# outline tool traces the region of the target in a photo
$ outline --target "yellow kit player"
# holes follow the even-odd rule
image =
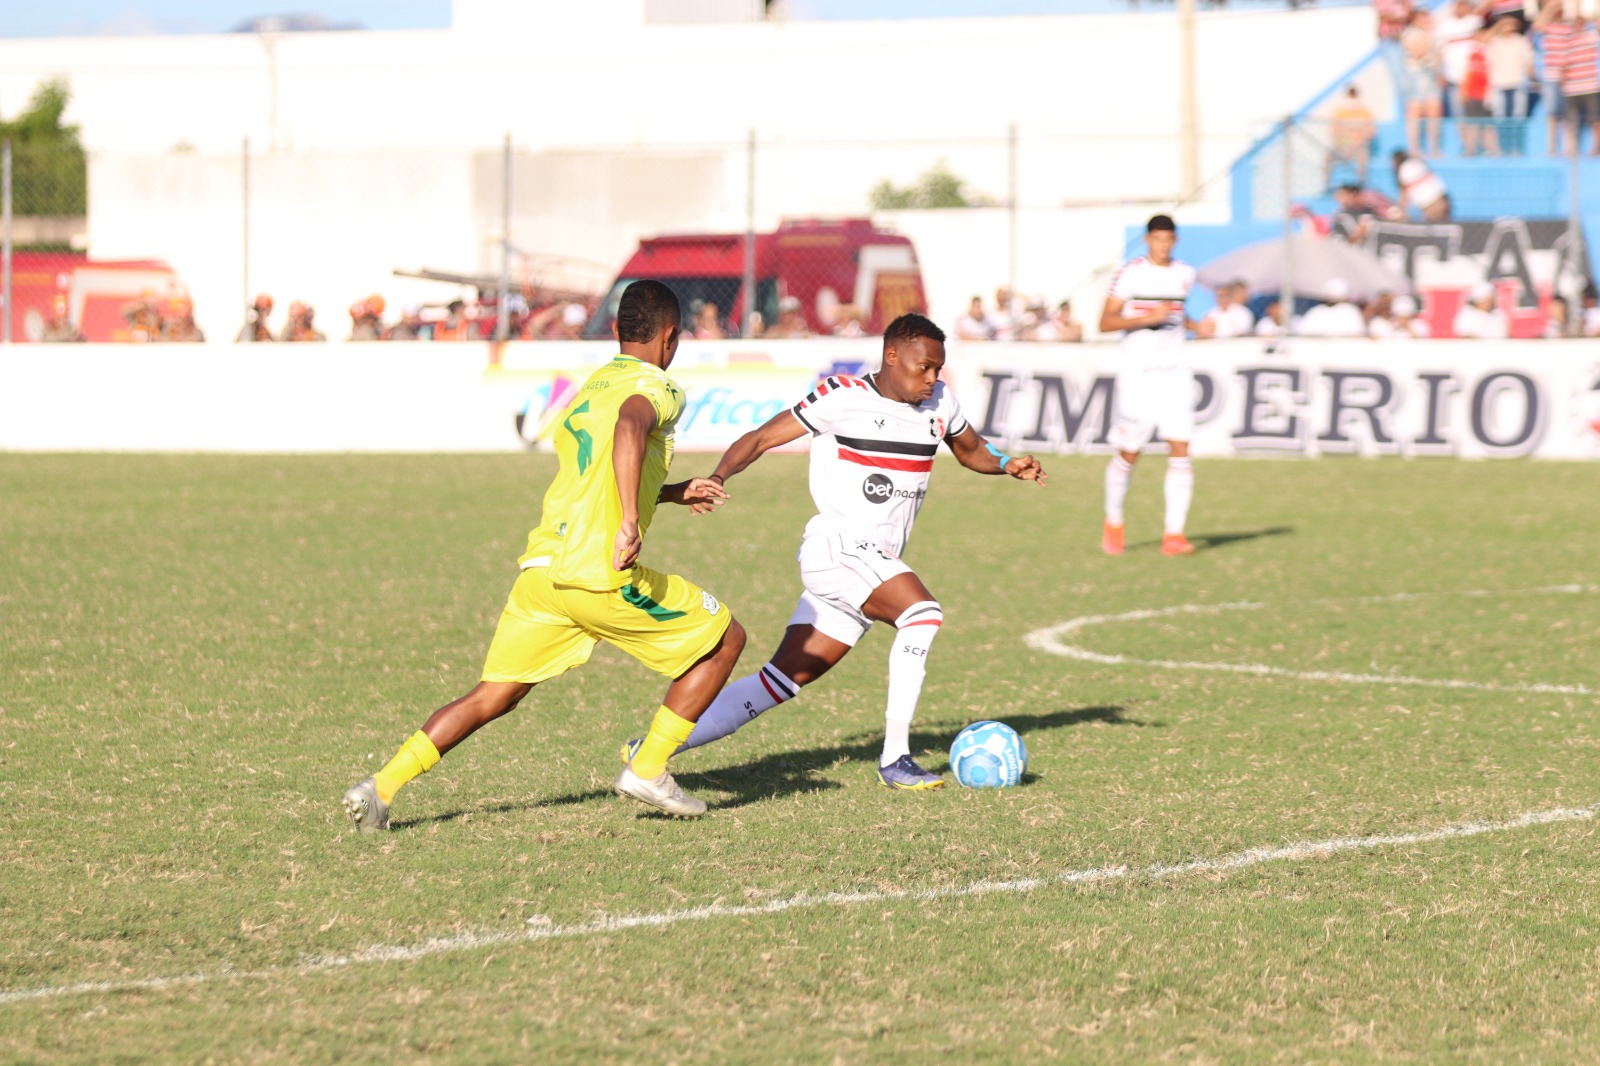
[[[469,693],[435,711],[383,769],[344,792],[343,807],[359,831],[385,830],[397,790],[478,729],[515,708],[535,685],[586,662],[598,640],[606,640],[672,680],[646,738],[615,783],[619,793],[682,818],[704,814],[706,803],[683,793],[666,769],[667,758],[687,739],[695,722],[724,685],[744,646],[746,635],[725,604],[687,580],[650,569],[637,561],[658,501],[680,503],[701,514],[721,505],[728,495],[715,480],[701,478],[665,485],[672,456],[674,427],[684,408],[684,393],[666,374],[681,337],[681,309],[672,291],[658,281],[644,280],[630,284],[621,297],[615,328],[622,353],[593,374],[557,418],[558,471],[545,496],[540,524],[531,532],[516,580],[488,651],[482,679]]]

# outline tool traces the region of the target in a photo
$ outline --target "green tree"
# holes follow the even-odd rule
[[[87,165],[77,126],[63,125],[62,118],[72,95],[66,81],[52,78],[37,87],[26,109],[14,121],[0,121],[0,142],[10,141],[13,155],[13,210],[16,215],[79,216],[87,214]]]
[[[909,209],[938,209],[983,206],[989,201],[980,195],[969,194],[965,182],[951,171],[945,161],[940,160],[918,177],[912,185],[897,187],[886,178],[873,187],[869,194],[872,207],[878,210]]]

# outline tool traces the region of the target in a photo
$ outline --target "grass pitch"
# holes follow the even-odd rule
[[[733,738],[675,760],[679,780],[714,806],[699,823],[668,822],[610,794],[618,742],[642,731],[665,683],[612,650],[544,687],[400,795],[387,837],[351,835],[336,802],[342,788],[373,771],[433,708],[471,687],[552,464],[545,456],[470,457],[0,456],[0,1061],[535,1061],[1035,1061],[1538,1061],[1587,1059],[1600,1041],[1600,866],[1590,809],[1599,802],[1600,466],[1432,461],[1201,461],[1190,535],[1204,550],[1187,560],[1159,556],[1161,457],[1148,456],[1134,477],[1126,557],[1098,553],[1101,459],[1052,459],[1049,489],[975,476],[942,459],[908,557],[947,610],[912,738],[932,769],[967,722],[996,717],[1026,735],[1031,776],[1011,791],[891,794],[875,785],[887,638],[877,630],[825,680]],[[803,458],[771,456],[733,482],[734,503],[711,518],[663,508],[644,558],[702,583],[731,605],[752,635],[740,672],[756,669],[776,643],[799,588],[793,556],[809,509]],[[1067,658],[1029,645],[1027,634],[1093,615],[1061,642],[1119,662]],[[1560,809],[1564,820],[1438,840],[1436,829]],[[1325,850],[1267,855],[1248,850],[1321,840]],[[1422,840],[1357,846],[1353,837],[1423,833]],[[1150,868],[1199,860],[1211,865],[1158,876]]]

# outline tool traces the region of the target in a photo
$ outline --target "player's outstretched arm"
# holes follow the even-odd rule
[[[720,459],[710,479],[721,482],[744,470],[768,450],[792,442],[806,433],[806,428],[790,410],[784,410],[756,429],[745,434],[733,443]]]
[[[623,512],[622,523],[614,538],[613,570],[622,571],[634,566],[642,547],[642,539],[639,529],[638,498],[648,435],[655,427],[657,418],[654,406],[643,395],[634,394],[623,402],[619,411],[613,437],[613,473]]]
[[[1047,477],[1040,463],[1031,455],[1010,457],[986,441],[969,425],[961,434],[949,441],[951,451],[962,465],[976,472],[990,475],[1007,474],[1020,480],[1037,482],[1041,487],[1047,484]]]
[[[693,515],[708,513],[723,505],[730,496],[718,482],[709,478],[693,478],[674,484],[663,485],[658,501],[689,506]]]

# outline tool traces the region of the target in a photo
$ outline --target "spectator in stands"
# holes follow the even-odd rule
[[[1545,339],[1556,339],[1569,336],[1571,329],[1571,316],[1568,301],[1559,294],[1552,294],[1547,305],[1547,318],[1544,333]]]
[[[1350,85],[1331,117],[1329,128],[1329,149],[1325,158],[1324,186],[1331,188],[1334,169],[1342,162],[1355,167],[1359,184],[1366,182],[1377,128],[1373,113],[1360,98],[1357,86]]]
[[[720,320],[720,310],[717,304],[709,301],[699,302],[693,310],[692,334],[695,339],[708,340],[724,339],[727,335]]]
[[[1498,26],[1503,21],[1509,21],[1513,27],[1512,32],[1520,34],[1527,30],[1527,22],[1525,0],[1482,0],[1479,9],[1480,16],[1484,18],[1485,25],[1491,28]]]
[[[1493,21],[1485,47],[1490,95],[1490,109],[1494,117],[1500,148],[1507,155],[1523,155],[1525,126],[1528,113],[1530,88],[1535,84],[1535,55],[1532,43],[1521,31],[1521,17],[1501,17]]]
[[[962,340],[995,340],[995,328],[993,322],[985,312],[981,296],[975,295],[971,298],[967,312],[955,321],[954,328],[955,337]]]
[[[1499,154],[1497,131],[1490,121],[1490,86],[1487,50],[1488,30],[1480,27],[1472,36],[1467,58],[1465,75],[1459,89],[1463,116],[1458,125],[1463,155],[1470,156],[1485,154],[1494,156]]]
[[[474,320],[468,315],[465,302],[458,298],[447,303],[445,318],[435,323],[432,328],[431,339],[437,341],[461,341],[477,339]]]
[[[763,335],[775,339],[799,339],[811,336],[811,332],[802,313],[801,301],[795,296],[785,296],[779,302],[779,312],[777,320]]]
[[[1407,142],[1411,153],[1438,155],[1442,111],[1441,72],[1438,44],[1431,14],[1426,8],[1413,12],[1411,23],[1402,36],[1402,77],[1400,89],[1405,109]]]
[[[1201,320],[1213,323],[1213,337],[1225,338],[1251,335],[1256,323],[1255,317],[1247,305],[1248,285],[1241,280],[1234,280],[1215,289],[1216,304]]]
[[[46,322],[39,339],[42,343],[69,343],[86,341],[86,337],[71,319],[68,297],[63,293],[59,293],[52,299],[51,316]]]
[[[1001,285],[995,291],[995,310],[990,316],[990,322],[993,328],[993,340],[1011,340],[1015,338],[1020,316],[1016,299],[1007,286]]]
[[[381,317],[385,305],[382,296],[374,295],[358,301],[349,309],[352,320],[351,341],[376,341],[384,339],[384,329]]]
[[[1455,0],[1450,10],[1437,19],[1434,26],[1434,34],[1437,48],[1439,73],[1442,83],[1442,117],[1459,119],[1464,115],[1460,90],[1466,75],[1475,33],[1483,26],[1483,20],[1471,0]],[[1431,154],[1437,154],[1437,143],[1435,149]]]
[[[1495,305],[1496,290],[1493,284],[1486,281],[1477,284],[1471,289],[1469,299],[1458,312],[1453,322],[1453,335],[1459,338],[1478,339],[1506,339],[1509,335],[1509,324],[1505,315]]]
[[[860,308],[852,304],[840,304],[837,310],[837,317],[831,335],[838,337],[856,338],[866,336],[866,331],[862,322],[863,316]]]
[[[589,318],[589,312],[585,305],[576,301],[568,301],[562,307],[559,321],[555,334],[556,339],[569,340],[581,339]],[[713,304],[710,316],[714,321],[717,307]]]
[[[285,342],[317,342],[326,341],[326,336],[314,326],[314,307],[297,301],[289,305],[286,324],[279,339]]]
[[[1076,343],[1083,341],[1083,324],[1073,316],[1070,300],[1064,298],[1058,305],[1054,313],[1040,323],[1034,331],[1033,339],[1040,341]]]
[[[1396,149],[1392,157],[1396,182],[1400,192],[1397,208],[1402,219],[1414,210],[1427,222],[1443,222],[1450,218],[1452,207],[1448,191],[1444,183],[1423,160]]]
[[[404,306],[401,317],[390,330],[387,339],[395,341],[411,341],[428,339],[427,326],[421,318],[421,306],[413,303]]]
[[[1378,18],[1378,51],[1387,66],[1393,83],[1397,86],[1403,85],[1403,49],[1400,42],[1402,34],[1409,24],[1413,10],[1412,0],[1373,0]]]
[[[122,307],[121,314],[128,328],[128,340],[135,342],[152,342],[160,340],[162,328],[161,317],[154,291],[146,290],[137,298]]]
[[[236,342],[269,342],[274,339],[268,321],[274,305],[271,297],[266,294],[258,294],[247,317],[247,321],[241,328],[236,338]]]
[[[1255,336],[1270,338],[1282,336],[1285,332],[1284,316],[1281,301],[1273,300],[1268,304],[1262,317],[1257,321],[1254,331]]]
[[[1585,287],[1582,296],[1582,313],[1578,323],[1583,337],[1600,337],[1600,294],[1592,284]]]
[[[1563,137],[1567,114],[1563,81],[1566,62],[1572,40],[1579,28],[1578,23],[1565,15],[1565,0],[1546,0],[1533,27],[1535,41],[1539,42],[1542,59],[1540,95],[1547,116],[1549,148],[1552,154],[1563,154]]]
[[[1401,215],[1393,201],[1381,193],[1361,185],[1350,183],[1341,186],[1335,190],[1335,198],[1338,209],[1338,216],[1335,220],[1334,231],[1342,235],[1352,244],[1364,243],[1376,219],[1396,219]]]
[[[1600,37],[1593,22],[1580,15],[1569,39],[1562,69],[1562,87],[1570,125],[1571,151],[1575,154],[1581,151],[1584,127],[1589,126],[1591,133],[1590,155],[1600,155]]]
[[[1432,335],[1427,323],[1417,317],[1418,306],[1415,299],[1408,295],[1402,294],[1393,297],[1389,302],[1387,313],[1374,316],[1369,323],[1368,335],[1376,340],[1426,339]]]
[[[170,342],[191,343],[203,342],[205,338],[194,319],[192,302],[187,296],[179,296],[169,301],[167,312],[162,321],[162,340]]]
[[[1366,335],[1366,321],[1360,309],[1349,300],[1349,284],[1342,278],[1334,277],[1323,284],[1323,301],[1305,313],[1295,331],[1300,335],[1326,337],[1358,337]]]

